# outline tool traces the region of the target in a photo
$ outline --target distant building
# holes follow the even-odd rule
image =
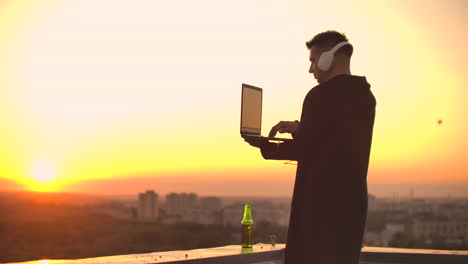
[[[222,224],[223,220],[223,216],[222,203],[220,198],[216,197],[205,197],[200,199],[200,214],[199,223],[208,225],[213,224]]]
[[[199,221],[199,201],[198,196],[194,193],[171,193],[166,196],[165,210],[166,214],[166,220],[172,222],[184,221],[197,222]]]
[[[95,210],[100,214],[107,215],[117,219],[134,220],[136,217],[136,213],[135,208],[128,206],[127,206],[120,202],[114,201],[112,202],[106,203],[98,205],[95,206]]]
[[[140,193],[139,195],[138,212],[138,219],[144,221],[154,221],[158,219],[159,218],[159,214],[158,195],[153,191],[149,190],[144,193]]]
[[[368,210],[371,211],[376,211],[378,210],[377,197],[375,195],[369,194],[368,195]]]
[[[225,208],[224,206],[223,215],[223,224],[226,225],[232,225],[236,226],[240,225],[241,222],[243,217],[244,204],[238,203],[227,206]],[[258,220],[256,219],[255,210],[252,214],[254,221]]]
[[[380,237],[381,235],[382,246],[388,247],[389,245],[389,243],[395,235],[395,234],[400,233],[407,231],[407,228],[405,224],[401,223],[388,223],[385,225],[385,229],[381,232]]]
[[[426,239],[430,239],[434,236],[441,237],[447,239],[459,239],[468,242],[468,223],[464,222],[449,220],[415,220],[413,222],[412,229],[414,236]]]
[[[222,209],[222,203],[220,198],[216,197],[205,197],[200,199],[200,209],[203,211],[218,211]]]

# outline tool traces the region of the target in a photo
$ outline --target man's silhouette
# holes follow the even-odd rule
[[[304,100],[300,122],[296,121],[281,121],[272,128],[269,136],[273,137],[277,133],[292,133],[293,141],[281,143],[270,143],[266,141],[245,139],[252,146],[259,147],[264,159],[294,160],[298,161],[285,254],[285,264],[308,263],[358,264],[367,213],[367,175],[376,103],[365,77],[350,75],[350,59],[353,49],[344,35],[334,31],[327,31],[317,35],[306,44],[310,52],[310,70],[319,84],[309,91]]]

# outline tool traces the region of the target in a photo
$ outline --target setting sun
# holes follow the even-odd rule
[[[31,173],[32,178],[37,180],[41,182],[47,182],[57,178],[57,176],[56,172],[52,166],[44,161],[40,161],[35,164],[32,168]]]
[[[57,185],[56,180],[58,176],[56,169],[49,162],[42,160],[35,162],[31,168],[30,174],[31,180],[25,183],[31,190],[36,191],[44,192],[53,191],[57,189]]]

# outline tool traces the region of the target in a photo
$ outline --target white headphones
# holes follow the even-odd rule
[[[346,41],[342,41],[344,42],[341,42],[336,45],[330,50],[322,53],[317,63],[317,67],[322,71],[328,71],[332,65],[334,61],[334,55],[338,49],[339,49],[344,46],[348,45],[352,45],[348,42]]]

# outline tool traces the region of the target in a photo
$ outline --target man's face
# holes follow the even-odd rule
[[[326,72],[320,71],[317,66],[318,58],[319,60],[320,56],[323,52],[323,51],[315,46],[312,46],[310,50],[310,54],[309,59],[311,63],[310,67],[309,72],[313,74],[315,79],[316,79],[319,84],[323,81],[326,74]]]

